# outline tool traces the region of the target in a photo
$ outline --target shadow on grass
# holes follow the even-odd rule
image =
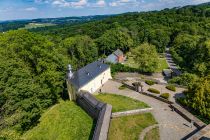
[[[94,119],[93,123],[90,134],[88,140],[92,140],[93,138],[94,133],[97,122],[97,121],[98,120]]]

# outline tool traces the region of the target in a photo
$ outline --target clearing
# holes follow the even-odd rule
[[[167,63],[165,56],[164,58],[162,54],[159,54],[159,65],[155,72],[162,72],[163,69],[168,69],[169,67]],[[127,55],[128,57],[127,58],[127,62],[126,60],[125,65],[130,67],[133,68],[138,68],[139,66],[137,63],[136,64],[132,55]]]
[[[47,23],[30,23],[26,25],[24,26],[26,27],[20,28],[18,29],[30,29],[42,27],[50,26],[54,26],[57,24]]]

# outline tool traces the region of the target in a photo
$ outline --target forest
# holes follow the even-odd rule
[[[137,46],[147,47],[150,43],[155,53],[164,53],[166,48],[169,46],[174,59],[184,73],[180,76],[175,78],[169,82],[188,86],[188,91],[186,91],[186,98],[180,102],[184,105],[192,109],[196,114],[209,121],[210,115],[210,7],[209,3],[195,6],[188,6],[180,8],[165,9],[161,11],[127,13],[114,16],[101,20],[77,24],[68,24],[25,30],[14,30],[0,33],[0,128],[0,133],[3,138],[10,137],[15,137],[22,134],[36,125],[43,111],[58,102],[61,98],[66,99],[66,91],[65,76],[67,64],[71,64],[75,70],[99,58],[104,57],[119,48],[126,53],[132,49],[143,50]],[[16,23],[16,28],[23,25]],[[150,73],[154,70],[148,67]]]

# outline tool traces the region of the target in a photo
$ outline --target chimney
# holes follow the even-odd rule
[[[89,76],[91,74],[88,72],[85,73]]]
[[[67,75],[68,79],[72,79],[73,77],[72,66],[69,64],[67,68]]]

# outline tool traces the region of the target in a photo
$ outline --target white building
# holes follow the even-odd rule
[[[95,91],[99,89],[110,79],[112,79],[109,65],[102,63],[104,62],[99,61],[95,61],[95,62],[89,64],[75,72],[72,72],[72,69],[70,64],[68,67],[68,71],[67,75],[68,75],[67,83],[70,100],[75,100],[76,98],[76,93],[81,90],[86,91],[90,93],[92,93],[97,92]]]

